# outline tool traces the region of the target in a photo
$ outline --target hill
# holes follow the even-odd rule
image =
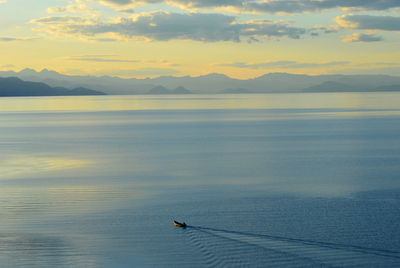
[[[182,94],[191,93],[204,94],[227,93],[262,93],[319,92],[346,92],[399,91],[400,77],[384,75],[344,75],[340,74],[328,75],[309,75],[282,73],[269,73],[255,78],[244,80],[232,78],[222,74],[214,73],[197,77],[187,76],[180,77],[170,76],[165,76],[154,78],[123,78],[107,76],[69,76],[45,69],[39,72],[31,69],[26,69],[19,72],[8,71],[0,72],[0,76],[14,76],[24,80],[44,83],[52,87],[63,87],[71,89],[80,87],[87,88],[92,88],[110,94]]]
[[[93,90],[80,87],[73,89],[68,89],[61,87],[51,87],[46,84],[38,82],[27,82],[15,77],[9,77],[7,78],[0,78],[0,97],[5,97],[28,96],[63,96],[86,95],[105,95],[105,93]]]

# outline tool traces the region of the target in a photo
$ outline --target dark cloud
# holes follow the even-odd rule
[[[317,3],[310,3],[314,1],[295,1],[286,0],[282,1],[278,1],[256,2],[251,2],[245,3],[245,10],[249,11],[265,13],[299,13],[307,11],[314,11],[320,9],[319,5],[324,2]]]
[[[260,69],[271,68],[286,68],[290,69],[303,68],[311,68],[324,67],[331,66],[346,65],[350,63],[351,62],[343,61],[339,61],[323,63],[304,63],[293,61],[274,61],[276,62],[272,62],[254,63],[255,64],[250,63],[238,62],[230,64],[220,64],[223,66],[228,66],[240,68]]]
[[[186,9],[199,8],[212,8],[229,7],[233,10],[240,12],[246,11],[250,12],[273,13],[278,13],[282,12],[287,13],[296,13],[317,11],[334,8],[346,8],[368,10],[385,10],[393,8],[400,7],[400,0],[257,0],[177,0],[96,0],[111,5],[120,6],[159,3],[165,2],[169,4],[176,5]]]
[[[95,22],[89,23],[73,23],[60,25],[59,30],[71,34],[78,34],[86,36],[94,36],[100,34],[115,34],[129,38],[146,38],[152,40],[166,41],[171,40],[192,40],[208,42],[225,41],[231,41],[238,42],[242,39],[252,40],[256,40],[267,37],[286,37],[295,39],[299,38],[306,33],[305,29],[291,26],[286,22],[276,22],[264,20],[252,21],[240,23],[234,17],[221,14],[210,14],[196,13],[184,14],[160,12],[148,13],[140,14],[134,18],[121,18],[119,21],[110,23],[99,23]],[[59,23],[60,17],[54,19],[48,18],[40,19],[35,22],[42,24],[46,22],[51,25],[55,22]]]
[[[294,39],[298,39],[307,32],[304,28],[292,27],[286,22],[276,22],[265,20],[259,20],[257,21],[251,21],[247,23],[239,24],[241,29],[241,35],[249,37],[252,40],[258,40],[257,37],[286,37]]]
[[[9,42],[16,41],[20,40],[18,38],[6,37],[0,37],[0,42]]]
[[[347,36],[342,40],[345,42],[376,42],[383,41],[383,37],[372,34],[361,34],[357,33],[349,36]]]
[[[343,27],[347,28],[367,30],[373,30],[394,31],[400,31],[400,17],[388,16],[383,16],[361,15],[344,15],[336,18],[337,23]]]
[[[136,13],[135,9],[131,8],[128,8],[124,9],[119,9],[118,11],[123,13],[132,14]]]
[[[317,11],[334,8],[347,8],[369,10],[386,10],[391,8],[400,7],[400,0],[275,0],[269,1],[245,1],[244,5],[244,9],[250,11],[270,13],[277,13],[281,12],[288,13],[296,13]]]
[[[240,33],[240,29],[239,25],[233,25],[235,18],[219,14],[182,14],[157,12],[155,13],[141,15],[134,19],[122,18],[119,22],[90,25],[74,25],[70,26],[71,30],[84,35],[93,35],[105,33],[115,33],[129,38],[138,37],[143,37],[148,39],[165,41],[174,39],[191,40],[196,40],[208,42],[217,41],[239,41]]]
[[[106,55],[104,56],[88,55],[86,56],[78,56],[67,58],[70,60],[80,61],[99,62],[121,62],[119,63],[128,62],[140,62],[137,60],[130,60],[122,59],[110,58],[110,57]]]

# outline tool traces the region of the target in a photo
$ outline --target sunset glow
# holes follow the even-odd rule
[[[250,78],[273,72],[282,72],[308,74],[330,74],[334,73],[353,74],[381,74],[400,75],[399,33],[400,29],[399,4],[398,0],[384,1],[344,1],[326,0],[318,1],[308,0],[300,1],[280,0],[270,1],[238,0],[233,1],[169,0],[144,1],[128,0],[123,1],[111,0],[43,0],[39,1],[25,0],[1,0],[0,5],[0,46],[2,50],[0,57],[0,70],[10,70],[19,71],[28,67],[39,71],[45,68],[69,75],[104,75],[124,77],[153,77],[170,75],[177,76],[196,76],[211,73],[220,73],[237,78]]]

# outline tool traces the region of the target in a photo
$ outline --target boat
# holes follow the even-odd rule
[[[185,222],[182,223],[174,220],[173,222],[176,227],[186,228],[187,226]]]

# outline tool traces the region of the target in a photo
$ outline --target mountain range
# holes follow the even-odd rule
[[[0,77],[16,77],[28,81],[44,83],[55,88],[63,87],[68,89],[79,88],[91,89],[109,94],[181,94],[196,93],[200,94],[231,93],[282,93],[311,92],[362,92],[385,91],[400,91],[400,77],[384,75],[314,75],[316,76],[284,73],[270,73],[255,78],[244,80],[232,78],[222,74],[215,73],[197,77],[187,76],[180,77],[168,76],[141,79],[135,78],[123,78],[107,76],[80,76],[66,75],[53,71],[45,69],[38,72],[31,69],[25,69],[19,72],[9,71],[4,71],[0,72]]]
[[[51,87],[45,83],[37,82],[27,82],[15,77],[11,77],[3,78],[0,77],[0,97],[6,97],[29,96],[66,96],[89,95],[105,95],[105,93],[80,87],[72,89],[69,89],[61,87]]]

